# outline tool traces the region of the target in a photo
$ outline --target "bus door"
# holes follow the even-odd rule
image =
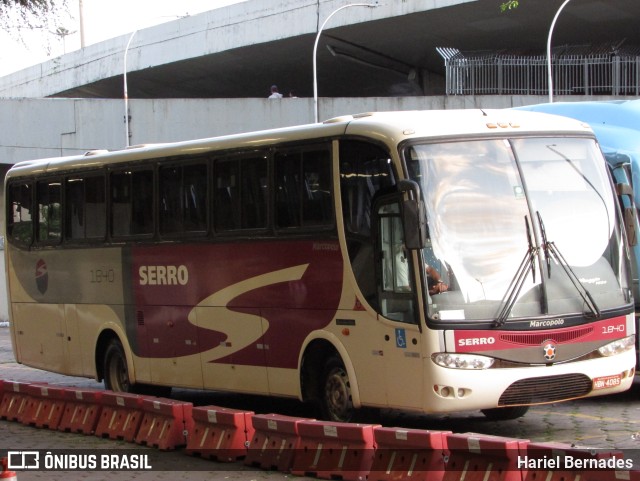
[[[419,319],[414,261],[414,253],[405,247],[404,228],[401,215],[401,200],[398,195],[383,197],[375,206],[377,231],[376,253],[375,257],[376,261],[379,320],[385,347],[384,351],[387,385],[387,395],[390,406],[422,407],[423,379],[423,346],[419,324]]]

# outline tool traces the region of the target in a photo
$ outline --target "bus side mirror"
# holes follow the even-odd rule
[[[427,230],[426,211],[424,203],[421,199],[420,190],[418,183],[412,180],[399,180],[398,187],[401,192],[411,192],[411,198],[403,201],[402,208],[402,217],[404,229],[404,234],[405,244],[408,249],[414,250],[426,247],[428,234]]]
[[[627,238],[629,245],[634,246],[638,244],[636,227],[637,211],[634,204],[633,189],[629,184],[621,183],[615,184],[616,192],[619,198],[622,207]],[[628,196],[629,200],[628,206],[623,206],[624,202],[621,198],[623,196]]]
[[[626,232],[629,245],[633,246],[638,245],[636,227],[635,229],[637,214],[636,209],[633,205],[632,207],[625,207],[623,212]]]
[[[426,214],[424,204],[421,200],[415,200],[411,199],[403,201],[403,220],[405,244],[408,249],[412,250],[421,249],[427,246],[427,229]]]

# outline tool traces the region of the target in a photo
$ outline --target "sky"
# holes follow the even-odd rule
[[[241,2],[247,0],[82,0],[83,9],[85,46],[141,29],[187,16]],[[80,13],[79,0],[67,0],[68,13],[58,18],[52,31],[42,29],[24,30],[17,27],[4,31],[0,30],[0,77],[81,48],[80,33]],[[55,34],[56,29],[62,27],[71,33],[64,37]]]

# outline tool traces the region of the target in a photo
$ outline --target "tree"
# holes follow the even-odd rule
[[[519,0],[509,0],[507,1],[502,3],[500,7],[502,12],[516,8],[517,8],[519,4]]]
[[[0,29],[7,30],[17,29],[19,34],[19,29],[50,28],[61,13],[66,10],[67,0],[0,0]]]

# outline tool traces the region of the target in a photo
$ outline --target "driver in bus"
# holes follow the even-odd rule
[[[436,269],[429,265],[425,263],[425,268],[427,276],[428,286],[428,291],[430,295],[433,295],[448,291],[448,285],[442,281],[441,277],[439,273]]]

